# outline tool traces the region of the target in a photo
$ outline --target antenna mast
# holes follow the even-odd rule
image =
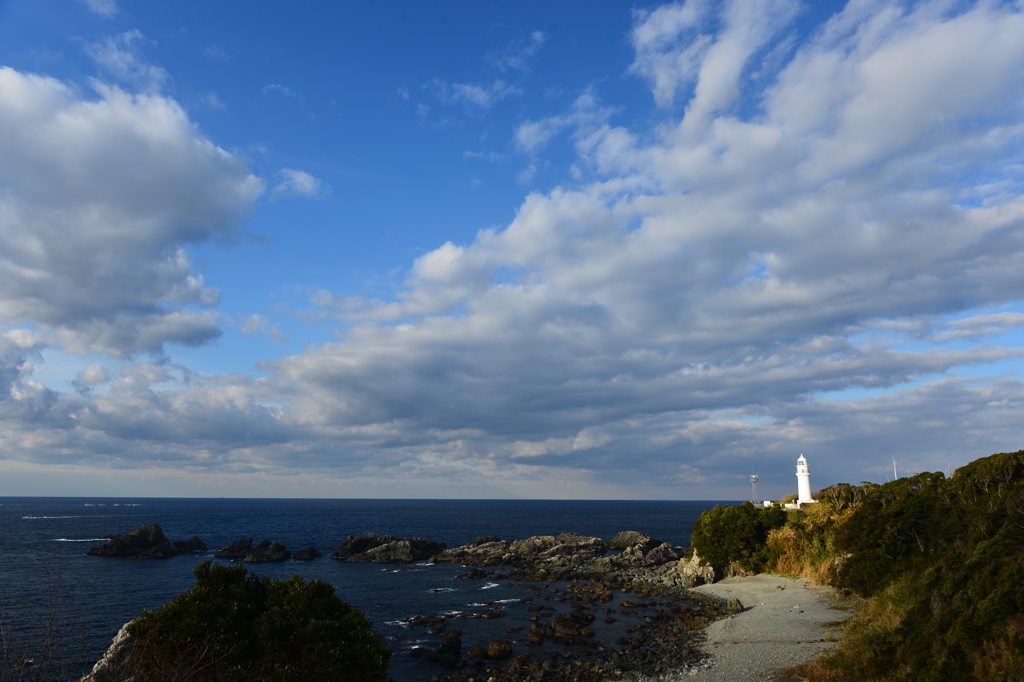
[[[752,474],[750,477],[752,492],[751,502],[756,506],[761,506],[761,501],[758,495],[758,484],[759,478],[757,474]]]

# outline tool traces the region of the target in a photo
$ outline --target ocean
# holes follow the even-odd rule
[[[413,682],[441,672],[440,667],[408,655],[411,647],[437,645],[425,628],[409,628],[401,621],[415,616],[478,613],[500,608],[507,614],[501,619],[462,620],[464,651],[502,637],[518,644],[508,628],[529,623],[522,589],[506,581],[456,579],[466,568],[450,564],[385,565],[338,561],[328,557],[347,536],[372,532],[433,540],[455,548],[481,535],[493,535],[509,541],[532,536],[574,532],[609,539],[622,530],[635,530],[680,546],[688,546],[693,526],[701,511],[729,501],[398,500],[39,498],[0,497],[0,607],[7,606],[9,623],[45,605],[46,578],[61,579],[65,606],[83,616],[85,642],[97,659],[119,628],[146,609],[156,609],[193,584],[192,568],[241,536],[282,542],[293,553],[310,545],[324,554],[319,560],[247,565],[253,571],[278,578],[317,578],[335,585],[338,596],[366,613],[394,651],[391,674],[397,682]],[[158,524],[170,540],[184,540],[198,534],[210,550],[162,560],[86,556],[85,551],[104,542],[101,537],[123,533],[147,523]],[[609,630],[597,635],[613,639],[617,632]]]

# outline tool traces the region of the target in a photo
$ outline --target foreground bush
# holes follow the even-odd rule
[[[386,681],[389,651],[372,636],[370,619],[335,595],[335,587],[318,580],[306,582],[297,576],[285,581],[257,575],[240,566],[227,567],[207,560],[195,568],[196,584],[158,610],[148,612],[128,626],[128,634],[134,646],[133,665],[139,680],[184,680],[237,682],[263,680],[278,682]]]

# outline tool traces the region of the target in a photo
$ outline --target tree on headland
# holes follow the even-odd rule
[[[346,680],[371,682],[386,681],[390,651],[371,633],[371,622],[366,616],[336,596],[334,586],[319,580],[305,581],[297,576],[285,581],[257,575],[241,566],[226,566],[205,561],[194,569],[197,583],[156,611],[147,611],[126,628],[132,643],[131,666],[136,681],[192,680],[236,682],[262,680],[277,682]]]
[[[703,561],[720,570],[733,562],[738,562],[745,570],[764,571],[773,566],[777,556],[766,542],[770,531],[786,523],[787,513],[778,507],[759,508],[748,502],[734,506],[717,506],[702,513],[695,525],[691,540],[692,546]]]

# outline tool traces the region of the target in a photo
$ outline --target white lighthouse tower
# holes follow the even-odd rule
[[[816,502],[812,498],[809,479],[810,471],[805,457],[801,454],[797,461],[796,474],[798,481],[798,496],[797,505]]]

